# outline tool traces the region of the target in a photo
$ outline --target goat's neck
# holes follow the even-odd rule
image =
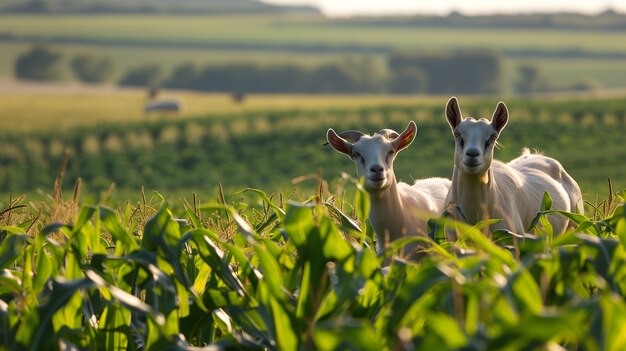
[[[452,202],[459,206],[467,220],[471,224],[475,224],[479,221],[484,219],[489,218],[488,208],[487,204],[491,201],[490,199],[495,190],[495,183],[493,180],[493,172],[490,167],[485,173],[477,174],[469,174],[462,172],[459,168],[455,166],[453,172],[453,178],[451,188],[451,196],[447,202]]]
[[[392,181],[389,187],[382,191],[370,192],[370,221],[380,243],[390,242],[402,237],[407,227],[407,223],[404,223],[403,210],[403,202],[398,190],[397,182],[395,176],[391,176]]]

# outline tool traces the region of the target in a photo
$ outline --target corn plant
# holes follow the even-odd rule
[[[530,236],[500,231],[488,237],[480,230],[486,223],[470,226],[440,218],[437,228],[453,224],[458,232],[456,243],[414,237],[396,242],[377,256],[365,222],[366,198],[357,187],[355,202],[356,218],[318,196],[305,203],[276,204],[260,190],[249,190],[259,195],[268,214],[256,217],[250,208],[227,206],[223,201],[200,204],[183,202],[184,219],[177,218],[165,201],[144,223],[130,218],[131,208],[115,210],[103,205],[83,205],[72,223],[54,223],[30,230],[27,222],[8,224],[0,228],[0,350],[75,349],[102,350],[190,350],[199,348],[233,350],[423,350],[444,349],[489,350],[549,349],[620,350],[626,348],[626,210],[621,197],[610,214],[600,220],[550,210],[550,199],[546,196]],[[567,215],[578,227],[559,237],[551,237],[544,218],[555,215]],[[428,244],[427,255],[419,262],[407,262],[393,254],[416,240]]]

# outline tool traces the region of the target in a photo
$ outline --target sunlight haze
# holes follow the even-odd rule
[[[457,11],[468,15],[502,13],[554,12],[559,11],[593,14],[611,9],[621,12],[626,12],[626,1],[574,1],[560,0],[552,1],[530,0],[502,1],[492,0],[476,1],[442,0],[436,2],[426,1],[392,0],[383,1],[377,0],[344,0],[340,1],[332,0],[263,0],[267,3],[290,5],[311,5],[320,9],[325,15],[332,16],[373,15],[411,15],[415,14],[444,15],[452,11]]]

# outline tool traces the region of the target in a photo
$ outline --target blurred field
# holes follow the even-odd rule
[[[516,29],[475,29],[471,28],[455,29],[400,26],[379,26],[339,25],[317,17],[290,16],[286,17],[262,16],[122,16],[61,16],[13,15],[0,17],[0,32],[19,38],[24,37],[75,39],[114,42],[172,43],[179,45],[236,44],[274,44],[342,46],[347,45],[377,46],[418,49],[479,47],[514,50],[528,48],[552,51],[575,48],[595,52],[626,52],[626,43],[623,39],[623,33],[618,31],[583,31]]]
[[[372,26],[328,20],[315,16],[92,16],[11,16],[0,16],[0,141],[4,139],[0,155],[0,193],[31,190],[48,184],[55,176],[64,147],[74,151],[67,179],[82,177],[90,191],[100,191],[116,181],[121,191],[137,190],[140,185],[176,192],[212,187],[221,179],[231,191],[251,186],[274,190],[287,188],[294,177],[310,176],[323,170],[329,178],[353,169],[351,164],[320,147],[326,128],[365,128],[370,132],[384,127],[403,128],[409,119],[417,119],[426,142],[415,146],[411,159],[429,167],[420,168],[407,161],[397,171],[404,180],[431,175],[449,176],[451,165],[449,131],[442,117],[446,96],[330,95],[248,95],[242,103],[235,103],[231,95],[164,90],[159,98],[175,97],[184,101],[185,109],[180,115],[144,115],[143,106],[148,100],[146,89],[117,88],[111,84],[130,68],[155,63],[163,66],[166,72],[183,63],[202,65],[246,62],[256,65],[288,64],[314,66],[329,62],[340,62],[367,57],[377,69],[386,70],[387,56],[395,50],[425,51],[435,49],[480,48],[495,49],[505,57],[502,78],[506,86],[501,96],[462,98],[466,114],[489,116],[497,99],[509,103],[513,122],[498,157],[505,160],[515,157],[523,145],[536,148],[560,159],[582,183],[589,200],[605,193],[606,178],[613,177],[617,188],[626,185],[623,144],[624,92],[626,72],[626,42],[622,31],[531,29],[495,29],[394,26]],[[68,70],[64,84],[17,83],[11,79],[16,58],[40,40],[48,41],[64,54],[66,63],[75,55],[86,53],[114,58],[117,70],[106,86],[89,86],[73,83]],[[512,98],[519,66],[530,63],[540,69],[555,91],[582,78],[597,82],[602,89],[583,95],[554,94],[526,99]],[[294,147],[302,147],[294,156]]]
[[[295,64],[303,66],[313,66],[331,62],[338,62],[363,57],[361,54],[334,53],[330,52],[314,53],[252,50],[248,51],[222,50],[212,50],[189,48],[174,49],[159,47],[131,47],[123,45],[69,44],[55,44],[56,48],[63,52],[68,58],[80,54],[92,54],[114,58],[116,73],[112,80],[118,79],[121,74],[130,68],[148,64],[160,64],[166,74],[178,65],[189,63],[200,65],[235,63],[252,63],[259,65]],[[598,81],[604,89],[624,87],[626,74],[626,59],[578,58],[512,58],[506,63],[504,75],[510,92],[517,78],[517,69],[520,64],[531,63],[541,69],[549,80],[559,85],[571,84],[581,77],[587,77]],[[0,73],[0,77],[12,77],[16,58],[30,49],[31,45],[26,43],[0,42]],[[384,70],[385,60],[383,54],[372,54],[369,58]],[[69,70],[66,66],[65,79],[72,80]]]
[[[188,109],[183,115],[142,116],[141,108],[146,98],[146,91],[133,89],[90,88],[67,86],[32,86],[17,84],[0,94],[0,119],[3,127],[0,133],[0,195],[31,193],[38,189],[50,189],[65,150],[71,150],[70,164],[66,176],[65,189],[71,189],[76,178],[82,178],[85,193],[93,195],[106,190],[114,181],[122,194],[137,193],[141,186],[173,196],[195,190],[215,189],[219,181],[231,194],[247,187],[291,193],[293,179],[307,179],[304,184],[298,184],[298,190],[314,191],[318,172],[330,181],[344,172],[353,173],[353,163],[322,146],[326,129],[330,127],[340,130],[360,129],[371,133],[385,127],[401,130],[410,119],[418,121],[420,132],[414,145],[398,158],[396,173],[403,181],[429,176],[451,176],[453,144],[449,129],[443,117],[443,108],[448,96],[360,96],[252,95],[240,105],[234,103],[228,95],[167,91],[162,94],[184,99]],[[522,147],[529,147],[559,159],[570,173],[580,182],[587,199],[592,202],[607,195],[607,178],[612,177],[616,191],[626,187],[626,152],[623,146],[626,111],[626,99],[622,96],[565,95],[528,99],[505,99],[511,112],[511,122],[500,141],[503,147],[497,151],[497,159],[509,160],[517,156]],[[499,97],[461,98],[464,114],[489,118]]]
[[[570,85],[581,79],[597,82],[598,87],[610,89],[626,86],[626,42],[622,31],[530,29],[491,29],[394,26],[368,26],[356,24],[346,25],[314,16],[166,16],[132,15],[124,16],[92,15],[70,16],[5,15],[0,17],[0,77],[13,77],[15,60],[36,42],[47,41],[64,54],[65,80],[73,80],[67,64],[71,58],[79,54],[91,54],[111,57],[115,63],[115,71],[108,81],[117,81],[128,69],[150,64],[161,65],[166,76],[178,65],[192,63],[202,66],[211,64],[246,63],[257,65],[271,65],[290,64],[301,66],[314,66],[332,62],[340,62],[367,57],[384,75],[387,69],[386,56],[395,50],[419,50],[474,48],[486,48],[501,51],[506,58],[503,76],[506,93],[514,90],[519,65],[530,63],[540,69],[554,86]],[[581,53],[580,57],[570,55],[571,50]]]
[[[2,133],[32,131],[59,130],[82,126],[94,126],[102,124],[139,123],[162,119],[178,120],[182,118],[250,113],[263,114],[268,111],[303,110],[350,109],[386,105],[406,106],[418,103],[430,105],[442,100],[436,97],[393,96],[375,95],[368,96],[354,95],[248,95],[242,103],[235,103],[230,94],[214,94],[185,91],[164,90],[159,97],[165,99],[171,97],[179,98],[184,102],[185,108],[181,115],[153,114],[146,116],[143,112],[143,106],[148,101],[146,89],[87,86],[76,84],[47,84],[21,83],[5,80],[0,82],[0,119],[3,123]]]
[[[78,54],[90,54],[111,57],[115,62],[116,74],[111,79],[115,82],[127,69],[149,64],[157,64],[163,67],[165,75],[169,73],[175,66],[188,63],[192,63],[201,66],[212,64],[221,65],[227,63],[252,63],[263,66],[265,65],[296,64],[300,66],[314,66],[330,62],[336,62],[355,57],[359,57],[363,55],[327,52],[314,53],[266,50],[236,50],[196,48],[173,48],[154,46],[134,46],[115,44],[83,44],[55,43],[54,47],[66,55],[65,61]],[[12,77],[16,59],[31,48],[32,44],[28,42],[0,42],[0,77]],[[64,75],[66,80],[73,79],[68,67],[63,67],[67,69]],[[382,55],[374,54],[371,58],[383,62]]]

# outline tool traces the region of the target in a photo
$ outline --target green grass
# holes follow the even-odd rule
[[[307,45],[318,44],[336,46],[350,44],[421,49],[438,48],[480,47],[511,50],[532,49],[551,51],[574,48],[595,52],[626,52],[626,42],[622,41],[623,33],[618,31],[567,31],[563,30],[477,29],[457,29],[410,27],[370,27],[334,25],[329,21],[313,17],[227,16],[47,16],[25,15],[21,16],[0,16],[0,32],[11,33],[17,37],[28,36],[53,37],[112,41],[129,40],[149,43],[154,42],[185,44],[236,43],[245,44],[288,44]]]

